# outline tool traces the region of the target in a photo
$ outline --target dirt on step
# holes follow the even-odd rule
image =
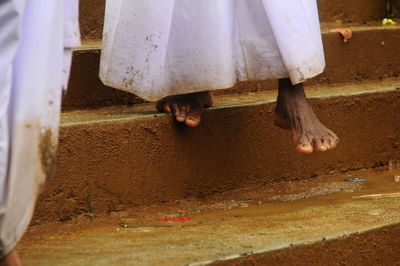
[[[311,245],[300,246],[263,254],[254,255],[235,260],[213,263],[212,266],[255,266],[259,265],[278,266],[323,265],[327,266],[340,265],[358,265],[362,266],[367,265],[400,265],[400,225],[395,225],[366,233],[354,235],[335,240],[321,242]]]

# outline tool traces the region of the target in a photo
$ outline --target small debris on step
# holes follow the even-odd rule
[[[118,227],[125,228],[159,228],[174,227],[171,225],[136,225],[138,224],[129,223],[123,222],[125,223],[121,223],[117,224]]]
[[[238,205],[242,208],[248,208],[249,206],[249,204],[245,203],[241,203]]]
[[[89,213],[88,212],[87,217],[92,219],[97,217],[98,216],[93,213]]]
[[[376,210],[372,210],[368,212],[368,214],[374,216],[380,215],[385,211],[383,211],[380,209],[374,209]]]
[[[248,256],[253,254],[253,252],[251,251],[247,251],[249,252],[240,253],[240,256]]]
[[[393,177],[395,178],[394,179],[396,183],[400,183],[400,176],[398,175]]]
[[[388,18],[384,18],[382,21],[382,25],[396,25],[396,22],[392,19]]]
[[[157,220],[162,221],[172,221],[176,222],[183,221],[191,221],[194,219],[187,217],[178,217],[174,218],[160,218]]]
[[[365,181],[368,179],[366,178],[348,178],[350,179],[345,179],[345,181],[350,182],[360,182]]]
[[[342,36],[344,44],[345,43],[347,43],[350,38],[351,38],[353,33],[352,34],[352,30],[348,29],[340,28],[336,28],[338,29],[332,29],[331,32],[337,32]]]

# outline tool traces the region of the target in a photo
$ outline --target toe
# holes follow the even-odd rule
[[[200,123],[201,122],[201,118],[200,117],[188,116],[185,122],[187,126],[193,127],[197,127]]]
[[[330,133],[328,138],[329,142],[328,148],[329,150],[332,149],[336,148],[337,144],[338,146],[339,140],[339,139],[335,133],[331,132]]]
[[[179,113],[176,116],[176,120],[179,122],[185,122],[186,118],[187,118],[186,109],[184,106],[178,106]]]
[[[323,138],[318,138],[313,141],[315,149],[320,152],[324,152],[328,150],[328,146],[326,142],[328,142]]]
[[[313,151],[313,146],[310,140],[307,136],[303,135],[299,138],[299,139],[296,144],[296,150],[301,153],[312,153]]]
[[[163,112],[163,101],[161,100],[156,103],[156,108],[159,112]]]
[[[170,106],[171,112],[176,118],[179,114],[179,109],[177,104],[175,103],[171,103]]]
[[[161,100],[156,103],[156,109],[160,112],[167,113],[171,113],[171,110],[170,103],[163,100]]]
[[[168,102],[163,105],[163,109],[165,113],[171,113],[171,110],[170,103]]]
[[[198,126],[200,124],[201,120],[201,112],[199,108],[190,108],[190,109],[188,112],[187,117],[185,122],[187,126],[194,127]]]
[[[186,117],[186,113],[182,113],[181,115],[181,110],[182,110],[178,104],[176,103],[170,103],[170,106],[171,112],[175,118],[178,122],[184,122]],[[181,118],[184,117],[183,119]]]

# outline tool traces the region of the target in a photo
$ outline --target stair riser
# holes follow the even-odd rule
[[[137,203],[150,204],[181,199],[187,197],[200,197],[237,188],[271,183],[282,180],[299,179],[321,174],[375,166],[400,156],[400,118],[398,114],[400,103],[400,93],[391,92],[347,97],[311,100],[313,107],[324,124],[336,132],[341,138],[341,143],[336,150],[321,154],[303,155],[296,153],[293,146],[291,133],[277,128],[272,123],[273,104],[212,110],[205,113],[203,123],[199,128],[191,129],[171,122],[171,118],[166,115],[149,119],[113,122],[98,124],[67,126],[61,128],[59,155],[57,175],[41,196],[37,206],[35,222],[50,220],[65,220],[85,212],[101,213],[124,209]]]

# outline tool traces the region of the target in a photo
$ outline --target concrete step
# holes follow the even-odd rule
[[[385,17],[386,1],[380,0],[337,0],[333,1],[329,0],[318,0],[319,7],[320,19],[323,22],[333,22],[350,23],[354,25],[363,25],[368,23],[371,21],[380,21]],[[81,10],[80,13],[81,29],[82,35],[85,40],[100,40],[102,37],[102,33],[104,18],[105,1],[103,0],[98,1],[92,0],[81,0],[80,5]]]
[[[171,116],[156,113],[152,104],[143,104],[130,107],[117,107],[98,110],[66,112],[62,114],[62,120],[57,175],[40,197],[34,223],[49,221],[64,221],[85,213],[107,213],[126,208],[133,205],[138,206],[166,202],[193,197],[205,197],[243,187],[264,186],[283,180],[295,180],[325,174],[384,165],[391,159],[400,157],[400,117],[398,113],[400,104],[399,79],[372,82],[330,86],[309,87],[308,94],[315,111],[325,125],[337,133],[341,139],[339,147],[333,151],[321,154],[303,155],[295,153],[291,133],[277,128],[272,123],[276,91],[269,91],[237,95],[216,96],[216,106],[204,112],[202,124],[194,129],[175,123]]]
[[[399,170],[393,171],[374,169],[314,178],[306,181],[282,182],[277,186],[265,186],[213,198],[182,201],[170,205],[166,204],[116,212],[94,218],[80,217],[71,221],[62,223],[52,223],[31,227],[17,248],[26,266],[69,265],[209,265],[398,265],[400,258],[400,184],[395,182],[393,176],[400,174]],[[164,222],[158,219],[184,217],[187,221]],[[359,182],[346,182],[344,178],[364,177],[367,181]]]
[[[359,27],[353,27],[354,34],[352,39],[346,44],[342,42],[338,34],[330,32],[331,28],[339,25],[330,25],[324,29],[323,36],[326,54],[327,67],[325,73],[308,82],[310,84],[325,84],[354,82],[366,80],[376,80],[400,76],[400,54],[397,49],[400,42],[400,26],[390,27],[377,26]],[[83,47],[75,51],[74,56],[69,91],[64,100],[63,110],[86,109],[119,105],[127,105],[142,102],[142,100],[130,94],[104,86],[98,77],[101,42],[87,42]],[[260,82],[243,82],[231,89],[217,92],[219,94],[262,91],[276,89],[276,81],[264,81]]]

